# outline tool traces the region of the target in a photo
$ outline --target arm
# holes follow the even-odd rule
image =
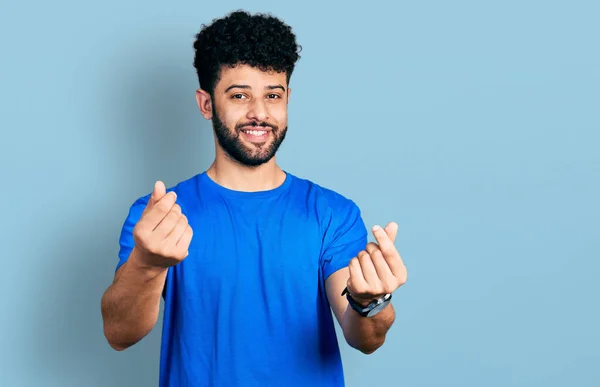
[[[140,252],[134,248],[128,260],[116,272],[114,281],[102,296],[101,308],[104,324],[104,334],[110,345],[116,350],[123,350],[135,344],[150,332],[157,322],[160,305],[160,300],[166,277],[167,269],[163,268],[156,269],[146,268],[140,264]]]
[[[141,214],[139,205],[135,207],[135,211],[131,211],[123,229],[122,246],[134,246],[127,257],[127,249],[120,258],[126,260],[116,272],[114,280],[102,297],[101,308],[104,326],[104,333],[109,344],[116,350],[123,350],[135,344],[151,331],[157,322],[161,297],[169,267],[176,265],[186,258],[193,233],[187,219],[182,213],[181,207],[177,204],[175,191],[166,194],[163,182],[157,182],[153,192]]]
[[[343,331],[345,338],[349,345],[367,354],[372,353],[383,345],[387,333],[395,319],[395,312],[391,303],[374,317],[362,317],[350,307],[346,298],[340,295],[346,286],[352,297],[365,306],[375,299],[387,294],[391,294],[400,286],[406,282],[407,275],[405,267],[394,245],[397,228],[396,223],[390,223],[385,230],[375,226],[373,232],[379,244],[371,243],[367,244],[366,249],[358,253],[356,257],[351,260],[347,268],[340,269],[331,275],[326,281],[326,289],[328,298],[337,319]]]
[[[372,353],[383,345],[387,333],[395,319],[395,312],[391,303],[378,314],[370,318],[362,317],[350,307],[345,296],[341,296],[342,291],[347,285],[349,278],[349,268],[343,268],[331,275],[326,282],[326,289],[329,300],[335,315],[342,329],[346,342],[352,347],[366,354]]]

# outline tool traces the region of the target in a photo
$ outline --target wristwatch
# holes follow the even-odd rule
[[[342,296],[346,295],[346,297],[352,309],[356,311],[357,313],[363,317],[373,317],[386,307],[390,302],[392,296],[391,294],[387,294],[373,301],[366,306],[363,306],[352,298],[349,292],[347,286],[342,293]]]

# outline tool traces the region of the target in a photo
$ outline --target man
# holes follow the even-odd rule
[[[344,379],[332,313],[338,321],[349,346],[370,354],[382,345],[395,316],[390,294],[406,281],[406,269],[394,245],[397,224],[372,228],[377,243],[367,243],[367,232],[358,208],[352,201],[332,191],[283,171],[276,163],[275,155],[286,134],[290,79],[300,51],[290,27],[269,15],[251,15],[239,10],[204,27],[197,36],[195,63],[200,84],[196,97],[201,114],[213,124],[217,154],[209,169],[168,189],[158,180],[152,193],[134,202],[121,232],[119,258],[114,281],[101,299],[105,336],[112,347],[121,351],[141,340],[157,323],[161,296],[165,300],[162,336],[160,386],[344,386]]]

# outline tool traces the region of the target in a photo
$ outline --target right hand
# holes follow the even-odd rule
[[[175,192],[166,193],[164,182],[157,181],[149,201],[133,231],[133,236],[135,243],[135,248],[139,250],[141,263],[152,268],[166,268],[180,263],[187,255],[193,232],[186,216],[182,214],[181,208],[176,202],[176,196]]]

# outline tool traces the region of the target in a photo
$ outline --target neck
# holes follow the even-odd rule
[[[226,188],[237,191],[252,192],[264,191],[274,189],[280,186],[285,180],[286,176],[276,163],[275,157],[266,163],[256,167],[251,167],[242,165],[226,156],[221,152],[217,152],[215,159],[207,171],[208,176],[218,184]]]

